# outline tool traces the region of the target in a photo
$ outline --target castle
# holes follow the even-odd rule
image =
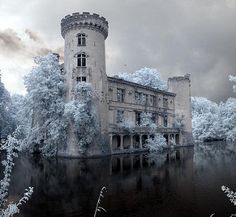
[[[162,133],[169,144],[173,139],[177,145],[187,145],[192,144],[192,139],[190,78],[188,75],[170,78],[168,80],[168,90],[164,91],[134,83],[113,77],[108,77],[106,73],[105,52],[105,40],[108,35],[108,23],[104,17],[101,17],[97,14],[91,14],[87,12],[81,13],[74,13],[63,18],[61,22],[61,34],[65,41],[64,54],[64,71],[67,88],[66,97],[67,102],[74,99],[74,95],[75,87],[78,82],[89,82],[98,95],[98,100],[96,100],[96,109],[99,126],[99,135],[95,143],[91,144],[85,156],[94,156],[108,154],[128,153],[138,151],[142,151],[146,149],[145,144],[146,140],[151,136],[148,128],[135,126],[132,131],[128,131],[118,126],[121,119],[125,119],[136,124],[140,124],[140,114],[145,111],[152,114],[152,118],[158,127],[158,132]],[[79,156],[76,138],[73,134],[73,129],[70,129],[68,143],[63,149],[59,150],[59,155],[75,157]],[[175,118],[177,115],[183,117],[183,128],[178,128],[174,127]]]

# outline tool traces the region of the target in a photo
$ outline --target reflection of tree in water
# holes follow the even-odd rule
[[[216,166],[219,162],[220,166],[222,166],[222,164],[228,165],[235,161],[236,149],[236,144],[228,142],[228,143],[220,141],[221,142],[211,142],[199,144],[196,145],[194,149],[194,165],[197,167],[207,167],[209,163],[210,164],[214,163]]]

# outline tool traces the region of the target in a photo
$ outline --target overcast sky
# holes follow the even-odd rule
[[[228,80],[228,74],[236,75],[236,0],[13,0],[0,0],[0,66],[3,81],[10,93],[24,93],[23,76],[28,73],[33,63],[33,56],[46,54],[49,50],[63,54],[63,47],[64,43],[60,33],[60,21],[67,14],[86,11],[99,14],[105,17],[109,23],[109,33],[106,43],[106,52],[107,74],[112,75],[117,74],[122,71],[132,72],[143,67],[156,68],[160,73],[162,78],[166,79],[171,76],[182,75],[190,72],[192,83],[192,96],[203,96],[218,102],[226,99],[230,96],[234,96],[232,90],[232,85]]]

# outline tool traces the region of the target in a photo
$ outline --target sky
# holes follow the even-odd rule
[[[67,14],[86,11],[99,14],[105,17],[109,23],[109,33],[106,42],[106,56],[107,74],[111,76],[123,71],[131,73],[143,67],[156,68],[160,73],[161,77],[165,80],[169,77],[191,73],[191,90],[193,96],[202,96],[217,102],[224,101],[231,96],[236,97],[232,90],[232,84],[228,79],[229,74],[236,75],[236,0],[16,0],[12,1],[6,0],[0,0],[0,68],[3,82],[8,90],[12,93],[25,94],[23,78],[33,66],[33,57],[46,54],[50,51],[59,53],[63,59],[63,50],[64,42],[60,32],[60,21]]]

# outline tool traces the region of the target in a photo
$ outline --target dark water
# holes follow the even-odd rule
[[[17,200],[28,186],[34,186],[35,190],[31,200],[21,210],[20,216],[28,217],[77,216],[92,217],[99,193],[102,186],[106,186],[107,190],[105,197],[102,201],[102,205],[107,211],[107,213],[99,213],[98,216],[127,217],[197,217],[210,216],[210,214],[215,213],[215,217],[227,217],[236,212],[236,207],[231,204],[221,189],[222,184],[236,190],[236,144],[213,143],[208,145],[192,148],[181,148],[177,150],[168,151],[161,154],[149,156],[145,154],[138,154],[123,156],[115,156],[99,159],[80,160],[76,159],[71,160],[67,159],[49,160],[37,158],[21,157],[17,160],[12,179],[10,194],[10,200]]]

